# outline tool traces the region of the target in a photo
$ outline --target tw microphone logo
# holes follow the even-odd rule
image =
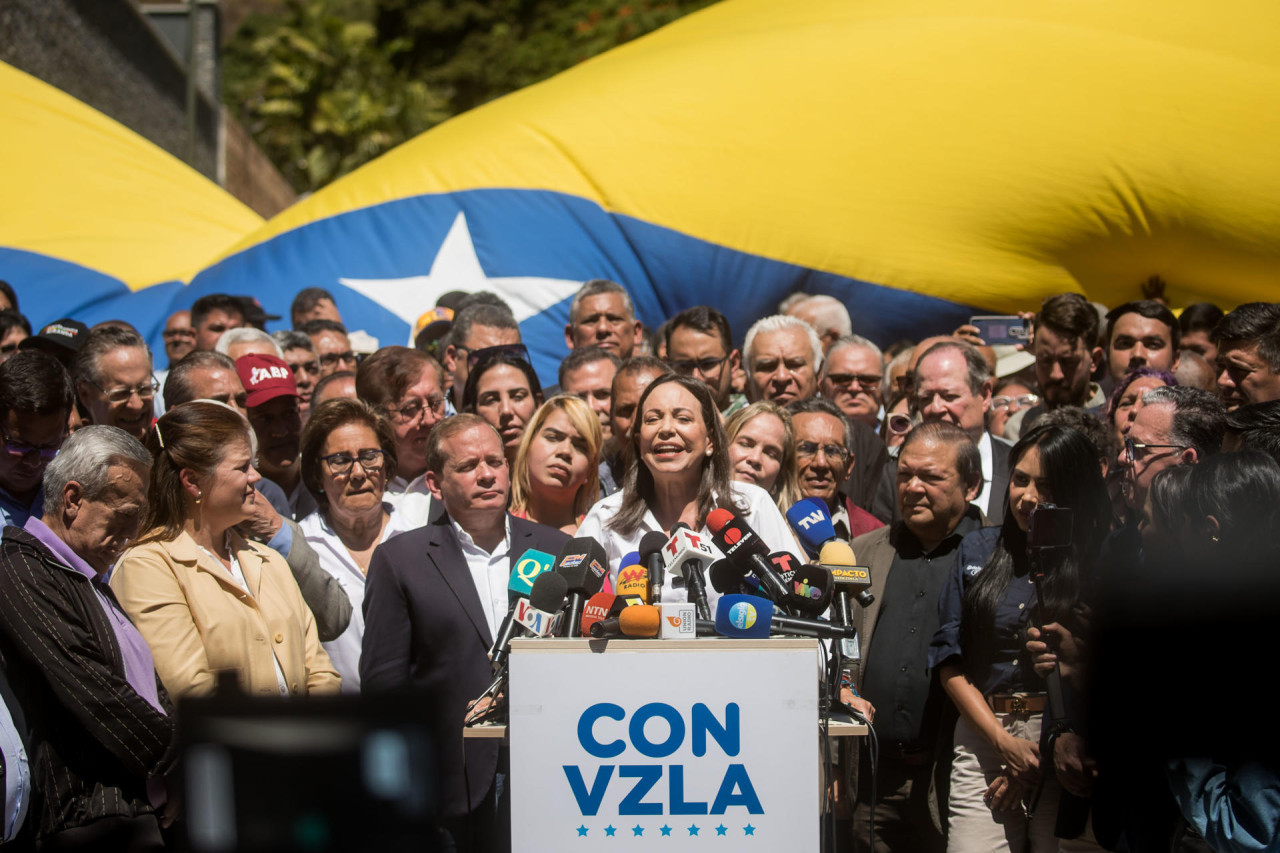
[[[823,521],[823,514],[816,510],[801,518],[795,520],[795,524],[807,532],[810,527]]]

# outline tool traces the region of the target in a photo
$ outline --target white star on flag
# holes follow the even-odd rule
[[[502,297],[512,309],[517,322],[521,322],[574,295],[583,283],[578,281],[531,277],[488,277],[480,265],[464,213],[459,212],[433,260],[428,274],[401,278],[381,279],[339,278],[340,283],[370,298],[402,319],[412,327],[421,315],[435,306],[440,296],[452,290],[472,292],[488,290]]]

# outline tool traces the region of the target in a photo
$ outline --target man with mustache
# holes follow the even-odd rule
[[[821,499],[826,505],[839,538],[847,540],[884,526],[882,522],[841,494],[841,488],[853,470],[855,460],[852,449],[852,427],[838,407],[830,401],[822,398],[810,398],[792,403],[787,407],[792,416],[800,490],[804,497]]]

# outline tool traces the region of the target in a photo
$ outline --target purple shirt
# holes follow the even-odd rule
[[[67,566],[87,576],[113,629],[123,659],[126,679],[138,695],[145,699],[160,712],[165,713],[159,701],[153,658],[148,645],[120,607],[114,596],[109,590],[106,575],[100,575],[37,517],[33,515],[25,523],[24,530],[36,538]]]

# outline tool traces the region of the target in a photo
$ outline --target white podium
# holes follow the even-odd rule
[[[526,639],[512,642],[509,686],[512,831],[512,851],[593,851],[602,844],[611,850],[816,850],[818,846],[820,784],[817,729],[818,641],[776,638],[767,640],[718,639],[587,642],[582,640]]]

